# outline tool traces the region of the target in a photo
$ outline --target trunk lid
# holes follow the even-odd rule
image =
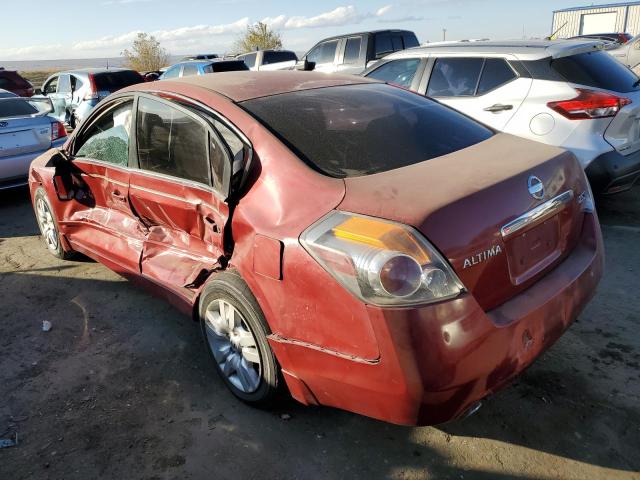
[[[51,120],[46,117],[30,118],[0,119],[0,158],[45,150],[51,147]]]
[[[525,289],[563,260],[577,244],[584,216],[579,202],[587,190],[582,169],[573,155],[557,148],[499,133],[483,142],[454,153],[406,167],[372,175],[345,179],[346,195],[339,209],[393,220],[416,227],[446,257],[462,282],[486,311],[494,308]],[[540,179],[544,187],[544,198],[536,199],[529,191],[529,179],[532,175]],[[523,225],[514,222],[533,209],[531,221]],[[537,191],[534,181],[531,189]],[[549,202],[558,196],[556,203]]]
[[[624,94],[616,93],[614,94],[631,99],[632,103],[622,108],[612,120],[605,132],[604,136],[605,140],[613,146],[617,151],[623,155],[628,155],[637,152],[640,148],[640,92],[629,92]]]

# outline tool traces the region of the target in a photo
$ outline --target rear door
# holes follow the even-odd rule
[[[351,36],[343,39],[338,62],[337,71],[343,73],[357,74],[362,72],[366,63],[366,42],[363,36],[359,35],[357,36]]]
[[[43,86],[42,91],[43,95],[47,96],[51,99],[53,106],[54,110],[51,115],[55,117],[58,121],[65,121],[64,115],[63,100],[57,93],[58,85],[60,77],[59,74],[51,77],[47,80]]]
[[[68,120],[67,113],[71,107],[72,101],[72,93],[71,76],[68,74],[61,74],[58,81],[57,90],[54,103],[55,114],[63,122]]]
[[[434,59],[427,82],[424,87],[426,95],[434,98],[452,107],[497,130],[503,130],[526,98],[532,83],[532,79],[520,77],[510,65],[508,59],[515,60],[515,58],[489,57],[439,57]]]
[[[194,287],[214,269],[225,254],[224,233],[230,210],[224,200],[228,197],[232,170],[233,152],[244,158],[244,145],[227,125],[213,120],[187,106],[152,96],[141,95],[139,99],[136,130],[138,167],[131,175],[130,194],[132,205],[147,233],[144,243],[141,265],[142,274],[188,301],[192,300]],[[224,133],[230,140],[223,140]]]
[[[134,109],[134,97],[126,96],[112,100],[84,122],[72,146],[72,173],[80,179],[78,191],[68,203],[61,221],[65,233],[75,249],[107,264],[116,271],[124,275],[138,273],[142,244],[145,234],[132,210],[129,198],[129,166],[133,152],[131,148],[131,131]]]

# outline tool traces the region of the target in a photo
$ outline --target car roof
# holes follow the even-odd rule
[[[177,63],[171,66],[181,65],[192,64],[198,65],[201,64],[209,64],[214,63],[216,59],[196,59],[192,60],[185,60]]]
[[[412,30],[398,29],[381,29],[379,30],[374,30],[357,32],[335,35],[336,36],[327,37],[315,43],[317,44],[329,40],[354,36],[369,34],[374,34],[391,32],[396,33],[410,33],[415,34]]]
[[[161,90],[171,92],[171,84],[180,84],[191,85],[210,90],[226,97],[235,102],[240,102],[256,98],[293,92],[334,86],[373,83],[381,83],[372,79],[349,75],[329,75],[317,72],[289,71],[235,71],[233,72],[223,72],[213,75],[192,76],[133,86],[128,90]],[[167,86],[166,90],[161,88],[162,84]]]
[[[56,73],[56,75],[63,74],[94,74],[115,72],[128,71],[132,71],[132,69],[120,68],[110,68],[102,67],[100,68],[82,68],[78,69],[68,70],[61,71]]]
[[[497,54],[508,54],[517,56],[521,60],[536,60],[549,57],[558,58],[579,53],[603,49],[604,42],[589,40],[563,40],[499,41],[488,41],[458,42],[442,44],[424,45],[396,52],[384,58],[393,58],[409,56],[426,56],[430,54],[474,54],[478,55]]]
[[[292,50],[284,49],[261,49],[259,50],[254,50],[238,54],[238,56],[243,56],[249,54],[261,52],[283,52],[296,53]]]
[[[0,89],[0,98],[13,97],[18,97],[18,95],[14,93],[4,89]]]

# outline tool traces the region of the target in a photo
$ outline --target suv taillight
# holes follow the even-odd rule
[[[621,108],[632,103],[631,99],[607,93],[584,89],[576,89],[578,96],[573,99],[553,102],[549,102],[547,106],[557,112],[569,119],[573,120],[582,119],[595,119],[600,118],[613,117],[618,113]]]
[[[93,74],[89,74],[89,88],[84,97],[83,100],[88,101],[93,100],[97,100],[99,99],[99,95],[96,86],[94,76]]]
[[[57,121],[51,123],[51,140],[52,142],[61,138],[63,138],[67,136],[66,130],[64,126],[61,122]]]

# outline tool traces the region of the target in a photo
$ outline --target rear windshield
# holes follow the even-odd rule
[[[640,80],[636,74],[605,52],[599,51],[579,54],[552,60],[551,67],[569,82],[619,92],[631,92],[640,88]]]
[[[265,125],[304,161],[317,170],[327,175],[339,178],[372,174],[407,166],[457,151],[483,141],[494,135],[491,130],[455,111],[423,96],[386,84],[361,84],[308,90],[264,97],[242,102],[242,106]]]
[[[98,91],[105,91],[114,92],[131,85],[143,82],[141,75],[134,71],[131,70],[127,71],[107,72],[94,74],[93,78]]]
[[[0,100],[0,119],[5,118],[28,116],[38,113],[37,109],[27,101],[21,98],[18,97],[14,98],[8,98]]]
[[[17,73],[12,71],[0,71],[0,88],[20,88],[22,89],[32,87],[29,83]]]
[[[275,63],[291,61],[297,61],[297,57],[295,53],[290,51],[266,51],[263,56],[263,60],[262,64],[266,65]]]
[[[212,73],[213,72],[243,71],[249,70],[246,64],[241,60],[234,60],[232,61],[223,61],[215,62],[210,65]]]

